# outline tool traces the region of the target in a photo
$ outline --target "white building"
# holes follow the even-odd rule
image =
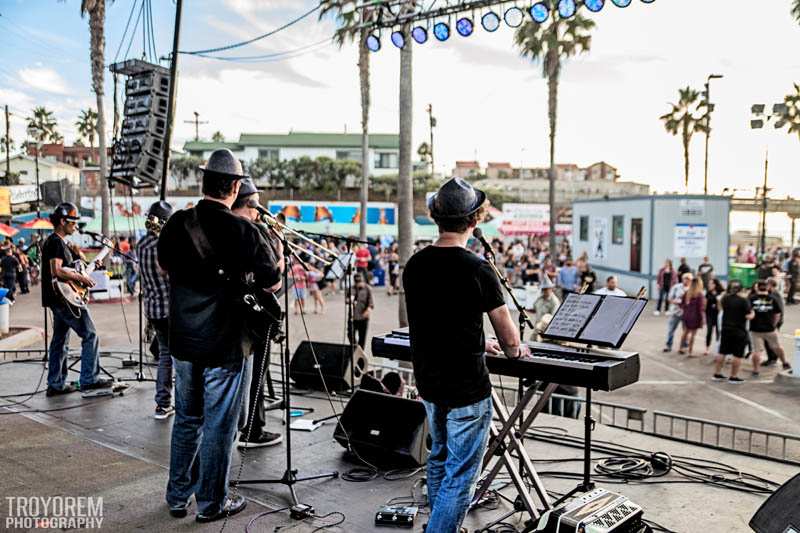
[[[313,159],[323,156],[333,159],[361,161],[361,134],[312,133],[306,132],[291,132],[287,134],[241,134],[237,142],[222,142],[192,141],[185,143],[183,151],[206,160],[215,149],[228,148],[241,160],[248,163],[260,158],[267,158],[281,161],[295,159],[305,156]],[[369,134],[369,148],[370,174],[375,176],[397,174],[399,170],[399,134]]]
[[[81,173],[79,168],[47,158],[39,158],[38,162],[40,183],[67,180],[69,184],[78,187],[80,184]],[[11,158],[9,166],[11,172],[19,175],[19,185],[36,185],[36,158],[25,155],[18,155]],[[2,165],[3,170],[6,165]]]

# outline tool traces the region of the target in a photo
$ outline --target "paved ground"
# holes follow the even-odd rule
[[[152,383],[136,383],[123,398],[92,401],[90,406],[78,398],[45,399],[41,393],[25,404],[28,409],[68,408],[62,411],[1,416],[0,428],[0,501],[6,495],[104,495],[111,531],[219,530],[219,526],[201,528],[188,521],[170,521],[161,500],[167,472],[169,424],[152,420]],[[641,382],[610,394],[598,394],[601,400],[798,434],[800,387],[772,383],[773,370],[765,371],[761,379],[737,386],[709,382],[709,360],[660,353],[667,319],[646,313],[624,347],[642,353]],[[679,532],[719,532],[746,531],[746,523],[764,498],[713,488],[680,485],[630,486],[619,490],[644,506],[651,518]],[[335,481],[314,481],[301,486],[301,499],[316,505],[320,513],[343,509],[348,519],[337,531],[372,531],[371,521],[375,509],[388,498],[409,493],[414,480],[394,482],[379,480],[362,485]],[[694,447],[600,426],[595,437],[652,450],[729,462],[744,470],[783,482],[796,472],[795,467]],[[104,349],[132,349],[136,347],[138,327],[137,304],[93,304],[92,309]],[[342,461],[341,450],[331,439],[332,425],[311,433],[294,433],[296,464],[304,475],[351,467]],[[343,342],[343,299],[333,296],[323,315],[309,314],[304,321],[313,340]],[[41,366],[34,363],[0,365],[0,394],[12,394],[33,390],[41,374]],[[227,527],[238,532],[261,511],[286,505],[286,492],[281,486],[247,490],[252,503],[245,515],[230,522]],[[243,476],[277,476],[282,472],[284,447],[254,451],[247,457]],[[378,289],[370,334],[388,331],[397,325],[397,299]],[[38,293],[21,297],[12,310],[12,325],[43,326]],[[292,524],[283,513],[260,519],[252,531],[274,531],[277,525],[292,526],[286,530],[309,531],[320,525]],[[529,447],[536,458],[574,458],[577,451],[552,444],[530,443]],[[539,424],[558,427],[579,435],[580,425],[575,421],[548,417]],[[103,357],[103,365],[118,376],[132,376],[117,357]],[[292,346],[307,336],[301,318],[291,315]],[[800,309],[790,308],[784,331],[800,328]],[[301,401],[316,408],[320,416],[331,412],[326,402],[307,398]],[[552,491],[564,491],[573,483],[549,478],[545,485]],[[485,523],[497,511],[471,515],[470,527]],[[566,463],[552,469],[575,469],[575,463]],[[275,428],[282,424],[275,413],[270,414]],[[784,338],[785,348],[792,349],[792,339]]]

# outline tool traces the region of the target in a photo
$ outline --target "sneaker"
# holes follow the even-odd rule
[[[111,388],[114,384],[113,380],[104,378],[100,378],[93,383],[81,386],[81,390],[85,391],[86,390],[90,390],[107,388]]]
[[[755,372],[754,370],[751,374],[751,377],[754,379],[756,379],[760,377],[760,372]]]
[[[245,509],[247,503],[245,499],[242,495],[236,495],[227,498],[221,510],[214,514],[209,515],[198,513],[196,516],[196,521],[200,523],[206,523],[222,519],[236,514]]]
[[[671,347],[666,347],[661,351],[664,353],[670,353],[671,351]]]
[[[237,446],[241,448],[252,448],[272,446],[281,443],[283,439],[282,435],[264,431],[260,435],[252,436],[247,440],[241,437]]]
[[[784,371],[785,370],[791,370],[792,368],[792,366],[788,363],[783,363],[782,367]]]
[[[722,374],[714,374],[712,378],[713,381],[719,381],[717,382],[724,381],[728,378]]]
[[[733,384],[741,384],[745,382],[746,381],[742,379],[737,377],[731,377],[728,379],[728,383]]]
[[[660,316],[661,314],[661,312],[657,310],[653,312],[654,316]]]
[[[175,411],[173,407],[169,406],[165,407],[157,406],[155,409],[154,418],[158,420],[163,420],[168,418],[173,415]]]
[[[170,516],[174,518],[183,518],[187,516],[189,507],[191,506],[191,499],[182,506],[174,507],[170,507],[169,512]]]
[[[75,387],[70,384],[66,384],[63,388],[59,389],[53,388],[48,386],[46,392],[46,396],[49,397],[57,396],[72,393],[78,391]]]

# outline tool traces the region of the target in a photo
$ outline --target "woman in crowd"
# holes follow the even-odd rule
[[[705,309],[706,331],[706,348],[704,354],[708,356],[713,335],[716,331],[716,338],[718,341],[720,337],[719,322],[719,300],[725,292],[725,289],[720,281],[716,278],[711,278],[709,285],[706,291],[706,305]]]
[[[678,277],[671,260],[667,259],[663,267],[659,270],[657,278],[658,294],[658,299],[656,311],[653,313],[657,316],[661,314],[662,302],[664,305],[664,309],[666,312],[669,306],[668,297],[671,287],[678,283]]]
[[[683,347],[688,347],[688,355],[693,357],[693,350],[696,333],[698,329],[702,328],[704,320],[705,302],[702,280],[698,277],[693,279],[689,288],[684,295],[681,306],[683,312],[682,317],[683,330],[682,334],[680,354],[686,354],[686,349]]]
[[[388,261],[387,265],[389,276],[389,283],[388,294],[393,295],[399,293],[399,263],[400,259],[398,251],[398,245],[396,242],[392,244],[388,254]]]
[[[320,286],[320,283],[323,279],[323,274],[321,270],[314,266],[311,265],[307,273],[307,284],[309,295],[314,299],[314,313],[319,314],[324,313],[325,303]]]

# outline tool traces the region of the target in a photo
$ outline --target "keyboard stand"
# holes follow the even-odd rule
[[[490,433],[492,438],[483,460],[483,472],[489,471],[479,481],[472,503],[474,505],[483,497],[502,468],[506,468],[517,491],[522,506],[534,522],[541,516],[526,483],[526,478],[531,482],[541,504],[541,509],[545,511],[551,508],[550,499],[519,437],[524,434],[547,404],[557,385],[550,382],[528,415],[523,419],[525,409],[535,396],[538,388],[537,383],[528,388],[510,415],[496,390],[492,390],[492,400],[495,414],[499,420],[499,425],[491,424]],[[510,452],[515,451],[519,459],[519,464],[515,463]],[[499,456],[490,469],[489,466],[494,456]],[[506,516],[485,528],[486,529],[507,518]],[[517,508],[511,514],[518,512]]]

